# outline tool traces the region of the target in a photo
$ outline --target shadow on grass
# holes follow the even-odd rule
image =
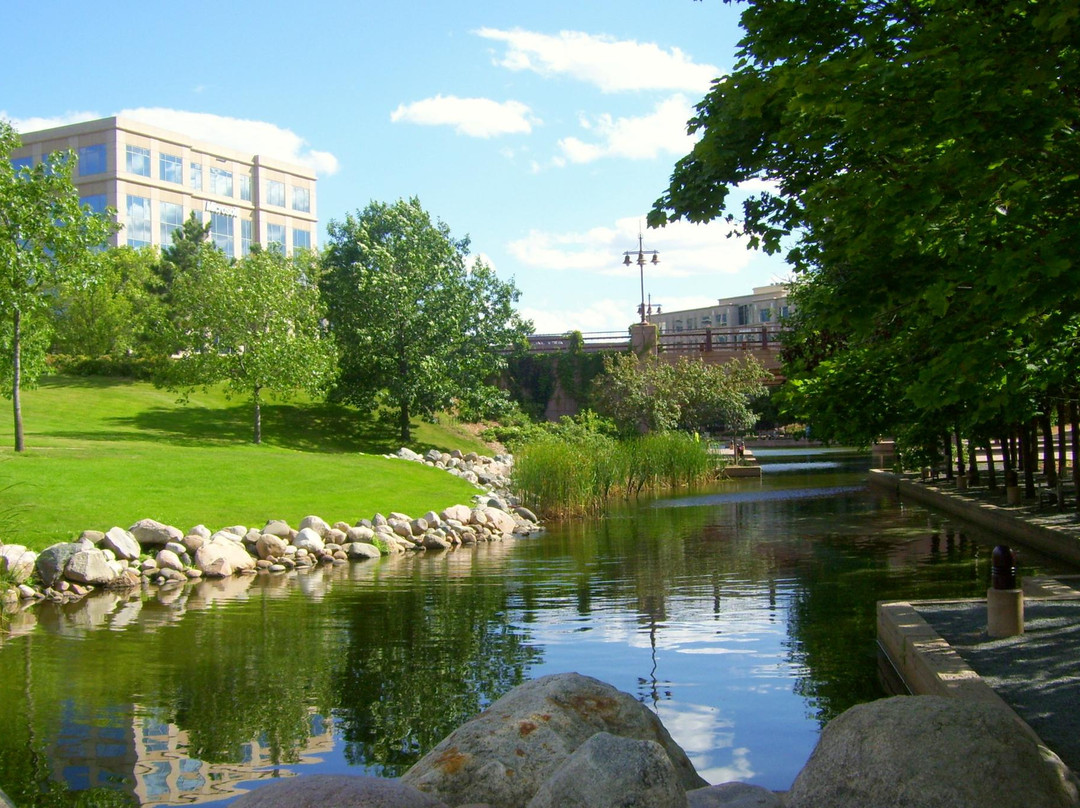
[[[271,403],[262,405],[262,440],[264,445],[309,452],[341,453],[360,452],[378,454],[395,452],[401,446],[396,425],[381,421],[372,414],[341,405],[318,403],[300,405]],[[117,429],[80,432],[51,433],[60,437],[90,441],[151,441],[189,446],[220,446],[251,442],[253,435],[253,412],[250,404],[238,404],[233,406],[209,408],[194,405],[148,408],[131,417],[114,418],[108,422]],[[434,445],[413,443],[412,448],[423,453]]]

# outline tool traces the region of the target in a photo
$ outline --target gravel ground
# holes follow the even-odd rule
[[[1038,734],[1074,772],[1080,773],[1080,600],[1028,600],[1025,604],[1025,634],[1014,637],[990,639],[986,632],[986,609],[984,604],[916,604],[917,611],[952,647]]]

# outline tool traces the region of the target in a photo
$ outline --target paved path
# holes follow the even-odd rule
[[[1074,772],[1080,773],[1080,591],[1076,600],[1025,600],[1025,633],[1014,637],[991,639],[986,632],[986,609],[984,602],[939,604],[915,603],[914,607],[930,626],[940,634],[971,668],[983,678]]]
[[[914,602],[913,607],[952,648],[1043,740],[1075,772],[1080,774],[1080,575],[1059,577],[1050,581],[1025,581],[1025,634],[1014,637],[990,638],[986,632],[986,606],[984,600],[942,603]],[[1054,506],[1029,501],[1017,506],[1005,506],[1003,491],[991,492],[984,486],[958,491],[952,481],[922,481],[913,475],[895,475],[905,483],[899,490],[902,497],[916,487],[919,501],[949,512],[962,519],[979,509],[983,527],[999,528],[1002,535],[1024,536],[1024,531],[1034,528],[1066,558],[1074,554],[1073,546],[1080,542],[1080,516],[1074,508],[1060,512]]]

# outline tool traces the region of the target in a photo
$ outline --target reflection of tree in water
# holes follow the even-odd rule
[[[530,667],[540,660],[540,654],[512,624],[507,589],[501,581],[453,580],[432,577],[403,589],[367,591],[349,612],[343,667],[335,676],[338,708],[334,717],[346,741],[346,756],[351,764],[372,766],[388,776],[399,776],[446,735],[524,679]]]
[[[311,707],[327,715],[331,678],[336,665],[337,637],[325,624],[322,605],[291,591],[286,605],[263,596],[259,609],[243,612],[228,607],[203,613],[199,620],[187,619],[174,627],[179,644],[170,650],[181,649],[174,664],[176,679],[164,685],[156,703],[173,705],[176,725],[188,731],[188,757],[212,763],[237,763],[243,760],[245,744],[258,738],[273,764],[296,762],[311,736]]]
[[[794,691],[806,699],[809,713],[823,725],[855,704],[883,697],[885,693],[877,675],[876,602],[882,600],[975,597],[985,592],[986,584],[975,562],[981,552],[978,545],[960,534],[951,535],[942,542],[940,534],[928,532],[916,542],[897,542],[887,536],[820,535],[814,538],[811,553],[802,560],[789,607],[788,631],[790,660],[806,671],[796,682]],[[896,564],[889,556],[913,552],[929,554],[930,564]],[[940,552],[940,545],[947,544],[947,552]]]

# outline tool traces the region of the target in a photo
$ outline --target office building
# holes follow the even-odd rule
[[[230,257],[243,257],[254,243],[267,247],[277,245],[289,255],[297,248],[315,248],[317,232],[316,177],[312,169],[199,141],[184,135],[125,118],[113,117],[20,134],[22,145],[11,154],[13,164],[33,166],[54,151],[71,150],[78,159],[71,176],[83,202],[96,211],[113,208],[122,227],[112,238],[111,245],[169,246],[172,232],[180,227],[191,213],[210,226],[210,239]]]
[[[657,325],[662,334],[669,334],[702,330],[709,328],[719,332],[729,332],[738,335],[744,333],[755,333],[763,326],[779,326],[790,312],[785,283],[753,288],[752,294],[718,300],[715,305],[696,309],[665,312],[656,311],[650,314],[649,321]]]

